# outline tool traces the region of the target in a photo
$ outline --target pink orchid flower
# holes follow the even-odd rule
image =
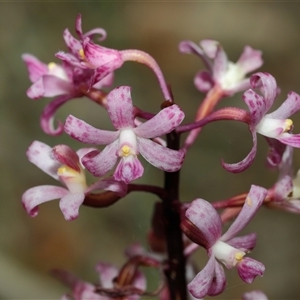
[[[180,169],[186,152],[183,150],[176,151],[165,147],[151,140],[152,139],[172,131],[181,123],[184,117],[184,113],[176,104],[163,109],[151,119],[143,123],[136,127],[134,122],[135,116],[129,86],[121,86],[110,92],[107,97],[107,111],[112,122],[117,131],[108,131],[95,128],[71,115],[66,119],[65,128],[66,133],[75,139],[88,144],[107,145],[102,152],[92,151],[83,158],[83,165],[95,176],[102,176],[112,169],[120,157],[121,159],[114,173],[114,179],[128,183],[142,176],[144,168],[136,156],[140,153],[151,164],[160,169],[169,172],[174,172]]]
[[[104,29],[98,28],[92,30],[84,34],[82,33],[81,18],[80,13],[77,17],[75,26],[76,32],[80,39],[78,40],[74,38],[67,28],[64,32],[64,39],[68,48],[70,53],[59,51],[56,55],[56,57],[79,69],[83,69],[92,70],[92,73],[90,77],[90,87],[96,84],[101,80],[112,73],[115,70],[121,67],[124,62],[121,53],[117,50],[106,48],[96,44],[91,41],[92,36],[96,33],[102,35],[101,42],[106,37],[106,33]]]
[[[278,109],[268,114],[267,113],[274,103],[277,93],[277,85],[275,79],[271,74],[260,72],[252,75],[250,81],[252,89],[247,90],[244,94],[243,98],[249,109],[250,113],[250,121],[249,128],[252,134],[253,142],[253,147],[247,156],[240,162],[232,164],[223,163],[223,167],[230,172],[241,172],[251,165],[255,157],[257,149],[257,132],[264,136],[269,140],[274,139],[278,140],[281,144],[289,145],[293,147],[300,148],[300,134],[292,134],[293,122],[287,118],[300,110],[300,96],[294,92],[290,92],[287,98]],[[278,154],[283,152],[278,143],[270,143],[272,152]],[[260,87],[264,96],[260,95],[253,90],[253,89]],[[277,163],[281,160],[277,158]]]
[[[251,283],[257,275],[262,276],[265,268],[263,264],[253,259],[243,256],[256,246],[256,234],[250,234],[239,237],[234,236],[243,229],[251,220],[255,215],[262,204],[267,192],[264,188],[252,185],[243,207],[239,215],[231,225],[227,232],[222,235],[222,222],[220,216],[210,203],[202,199],[198,199],[194,200],[186,211],[185,215],[188,221],[183,220],[183,229],[185,234],[195,243],[205,248],[207,251],[209,259],[206,265],[189,284],[188,288],[191,294],[197,298],[202,298],[207,295],[212,296],[219,294],[225,289],[226,281],[224,270],[221,263],[229,269],[236,267],[239,275],[242,280],[247,283]]]
[[[179,45],[179,50],[184,53],[192,53],[198,55],[203,61],[207,69],[207,70],[198,72],[195,77],[194,82],[196,87],[202,92],[206,93],[216,85],[218,85],[223,91],[226,96],[232,95],[240,91],[244,91],[250,87],[250,79],[245,77],[247,73],[251,72],[260,67],[263,63],[261,56],[261,51],[255,50],[249,46],[245,46],[244,50],[237,62],[233,63],[229,61],[225,52],[219,42],[207,39],[200,42],[200,47],[191,41],[182,41]]]
[[[38,213],[38,206],[42,203],[56,199],[60,199],[59,206],[66,220],[70,221],[76,219],[79,214],[79,207],[83,202],[86,194],[92,191],[104,189],[116,192],[123,196],[126,194],[126,188],[123,184],[112,179],[106,179],[100,180],[89,186],[87,185],[83,167],[81,161],[83,156],[94,149],[89,148],[81,149],[75,152],[66,145],[58,145],[53,148],[39,141],[34,141],[27,151],[27,156],[29,160],[43,171],[55,179],[60,181],[67,187],[62,187],[49,185],[37,186],[29,189],[22,195],[22,203],[27,212],[30,216],[35,217]]]

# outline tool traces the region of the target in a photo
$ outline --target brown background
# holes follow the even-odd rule
[[[26,91],[30,84],[25,66],[20,57],[22,53],[31,53],[46,62],[55,61],[54,54],[59,50],[65,50],[62,33],[67,26],[74,34],[74,25],[77,14],[82,14],[84,32],[98,26],[107,29],[108,37],[102,45],[118,49],[137,48],[148,52],[158,61],[167,79],[172,85],[176,101],[186,112],[185,123],[190,122],[197,107],[203,96],[193,86],[193,75],[204,66],[196,56],[179,54],[177,45],[181,40],[188,39],[198,42],[202,39],[211,38],[221,41],[231,61],[236,61],[246,44],[263,51],[265,63],[261,69],[274,75],[282,92],[276,103],[276,107],[283,101],[290,90],[300,93],[300,18],[300,3],[250,2],[231,1],[191,2],[112,2],[91,1],[87,2],[45,1],[34,2],[0,1],[0,121],[0,167],[1,173],[0,202],[0,299],[58,299],[67,289],[49,276],[48,271],[55,266],[67,269],[90,281],[97,281],[97,276],[92,269],[97,261],[112,262],[120,266],[124,261],[122,251],[129,244],[140,240],[145,246],[145,234],[149,228],[149,222],[155,197],[141,193],[132,194],[111,208],[100,210],[82,207],[79,218],[72,222],[65,222],[56,201],[41,205],[39,216],[31,219],[21,207],[21,195],[27,189],[36,185],[57,183],[26,160],[25,152],[32,140],[39,140],[52,145],[66,143],[77,148],[83,146],[67,136],[53,137],[46,136],[39,127],[39,114],[49,99],[34,101],[27,98]],[[219,200],[248,190],[252,183],[268,187],[272,186],[277,177],[276,172],[265,169],[264,165],[267,147],[263,137],[259,138],[258,155],[253,166],[244,173],[237,175],[227,174],[219,164],[222,157],[228,162],[234,162],[244,157],[251,147],[251,138],[245,126],[232,122],[221,122],[207,127],[188,155],[182,171],[181,197],[184,202],[200,197],[210,201]],[[228,282],[226,290],[218,299],[239,299],[242,293],[254,289],[262,289],[272,299],[300,299],[300,216],[262,208],[256,217],[242,233],[258,232],[258,245],[251,256],[266,264],[265,277],[256,279],[254,285],[246,285],[238,277],[236,270],[226,271]],[[131,85],[134,104],[152,112],[158,111],[162,97],[154,76],[146,67],[132,63],[126,63],[122,69],[116,72],[115,85]],[[74,100],[59,110],[58,116],[62,121],[69,113],[100,128],[112,128],[105,112],[88,101]],[[162,184],[162,173],[143,162],[145,166],[145,176],[138,182]],[[225,105],[245,107],[240,94],[221,103]],[[300,152],[295,150],[295,169],[300,167]],[[300,130],[299,114],[293,118],[296,132]],[[200,250],[197,257],[202,265],[207,261]]]

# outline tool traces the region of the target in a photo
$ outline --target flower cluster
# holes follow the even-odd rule
[[[64,186],[43,185],[30,188],[22,196],[22,203],[27,213],[33,217],[38,214],[39,204],[59,198],[59,206],[65,219],[69,221],[78,218],[80,206],[105,207],[113,204],[133,192],[146,192],[154,194],[159,200],[154,206],[151,226],[148,236],[148,245],[152,252],[140,247],[131,247],[127,252],[127,260],[121,269],[109,264],[99,263],[96,268],[100,278],[100,284],[93,284],[83,281],[66,271],[56,270],[52,273],[69,286],[73,293],[63,296],[62,300],[77,299],[138,299],[143,295],[157,296],[162,300],[181,299],[201,299],[206,296],[214,296],[223,292],[226,285],[224,266],[228,269],[236,268],[239,276],[246,283],[251,284],[256,277],[264,275],[265,267],[263,263],[246,256],[256,245],[256,233],[236,236],[254,217],[263,204],[300,214],[300,173],[293,179],[292,162],[293,148],[300,148],[300,134],[293,134],[293,122],[288,118],[300,110],[300,95],[291,91],[280,107],[269,113],[280,90],[273,75],[265,72],[258,72],[246,77],[251,72],[262,66],[262,52],[247,45],[236,63],[230,62],[220,43],[213,40],[202,40],[199,46],[189,40],[179,43],[179,50],[184,53],[193,53],[201,58],[206,68],[198,72],[194,79],[195,86],[201,92],[206,94],[204,100],[198,105],[193,122],[182,124],[185,114],[176,102],[159,66],[148,53],[135,49],[115,50],[95,43],[94,35],[100,36],[99,41],[106,39],[106,30],[97,27],[83,34],[80,14],[75,23],[77,39],[66,29],[62,35],[68,50],[60,51],[54,55],[62,62],[45,64],[30,54],[25,53],[22,57],[27,67],[32,84],[27,91],[28,98],[55,97],[44,109],[41,115],[40,124],[45,133],[53,136],[63,133],[88,146],[75,152],[66,143],[52,147],[36,140],[27,149],[28,160]],[[228,172],[239,173],[251,166],[256,156],[258,145],[257,133],[263,135],[269,144],[268,165],[279,171],[278,181],[268,189],[252,184],[249,192],[212,202],[199,198],[183,204],[179,194],[180,172],[189,149],[199,136],[203,127],[218,120],[232,120],[246,123],[252,136],[253,146],[247,156],[239,163],[229,164],[222,161],[222,165]],[[148,112],[134,105],[131,95],[131,87],[126,84],[112,88],[115,73],[127,61],[137,62],[147,66],[156,76],[163,98],[157,112]],[[55,128],[54,117],[57,109],[67,102],[78,97],[94,101],[108,116],[115,130],[113,131],[95,127],[73,115],[69,116]],[[160,186],[134,182],[144,176],[144,169],[139,154],[150,164],[164,172],[164,185]],[[156,291],[146,292],[146,278],[140,267],[150,267],[159,271],[161,281]],[[244,93],[240,98],[246,103],[248,110],[235,107],[216,109],[218,102],[240,92]],[[208,261],[202,270],[196,271],[192,255],[200,246],[206,250]],[[267,299],[260,290],[243,294],[243,299]],[[226,232],[222,235],[224,223],[233,221]],[[200,173],[201,162],[195,161],[195,172]],[[185,140],[181,142],[184,133],[188,133]],[[89,177],[93,178],[93,183],[89,184]],[[224,209],[220,214],[217,209]]]

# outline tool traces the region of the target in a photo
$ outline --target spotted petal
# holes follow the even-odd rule
[[[95,176],[99,177],[104,175],[110,170],[111,170],[116,163],[118,158],[117,152],[118,146],[118,140],[117,140],[112,143],[106,146],[103,150],[103,151],[96,155],[95,156],[93,151],[84,156],[82,160],[83,165]]]
[[[107,96],[107,108],[109,116],[113,124],[116,129],[133,128],[134,126],[134,108],[132,103],[131,94],[131,88],[128,86],[121,86],[116,88],[110,92]]]
[[[69,115],[66,120],[64,128],[65,132],[75,139],[85,143],[92,144],[97,144],[101,145],[110,144],[118,138],[119,132],[117,132],[102,130],[96,128],[77,118],[71,115]]]
[[[145,139],[143,138],[137,137],[138,143],[138,150],[141,154],[149,163],[162,170],[169,172],[173,172],[177,171],[181,168],[185,155],[185,150],[180,150],[176,151],[160,145],[156,143],[149,139]]]
[[[200,299],[204,298],[207,294],[211,286],[214,275],[215,265],[218,264],[218,263],[213,255],[212,255],[206,265],[187,286],[190,293],[195,297],[199,299]]]
[[[213,246],[221,236],[222,232],[222,223],[219,215],[212,205],[208,202],[203,199],[196,199],[190,205],[186,212],[186,216],[199,230],[199,237],[201,240],[199,244],[206,245],[207,250]],[[198,243],[198,241],[193,241],[195,242]]]
[[[267,115],[269,118],[280,119],[286,119],[292,115],[300,110],[300,97],[297,93],[293,92],[290,92],[288,95],[287,99],[282,103],[280,107],[273,112]]]
[[[162,110],[151,119],[140,125],[136,128],[134,130],[137,136],[144,138],[148,138],[149,139],[157,137],[168,133],[175,129],[182,121],[184,118],[184,114],[182,110],[176,105],[171,106],[166,108]]]

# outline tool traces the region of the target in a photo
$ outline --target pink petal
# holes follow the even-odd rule
[[[149,139],[157,137],[168,133],[175,129],[182,121],[184,118],[184,114],[182,110],[176,105],[171,106],[166,108],[162,110],[151,119],[140,125],[136,128],[135,127],[134,131],[138,137],[147,138]]]
[[[104,65],[109,66],[112,72],[122,66],[123,62],[122,56],[121,56],[120,52],[116,50],[103,47],[99,45],[95,44],[90,41],[90,38],[86,37],[83,42],[83,48],[86,60],[89,63],[94,67],[92,68],[97,68]]]
[[[255,247],[256,243],[256,235],[255,233],[251,233],[243,236],[233,238],[227,241],[226,243],[236,248],[245,252],[247,252]]]
[[[207,295],[212,296],[218,295],[224,291],[226,284],[226,279],[224,269],[220,263],[216,262],[215,264],[215,268],[214,273],[215,271],[214,277],[212,281],[211,285],[207,293]]]
[[[115,132],[103,130],[98,129],[75,117],[69,114],[65,122],[64,128],[65,132],[75,139],[85,143],[102,145],[109,144],[116,140],[118,138],[119,132],[117,131]]]
[[[248,107],[249,110],[251,114],[251,122],[253,126],[256,126],[262,119],[265,115],[268,110],[270,105],[267,102],[261,95],[259,95],[251,89],[249,89],[243,94],[243,98]]]
[[[99,274],[101,287],[109,289],[109,288],[113,288],[114,285],[113,284],[114,279],[118,276],[119,270],[114,266],[110,264],[106,263],[98,263],[95,268],[96,270]]]
[[[250,128],[252,134],[253,144],[253,146],[251,150],[245,158],[241,161],[237,163],[231,164],[225,163],[222,159],[222,164],[223,168],[230,172],[234,173],[238,173],[243,171],[249,167],[253,162],[255,158],[257,149],[257,137],[256,132],[253,128],[252,131]]]
[[[27,212],[30,216],[35,217],[38,213],[38,205],[42,204],[42,203],[56,199],[59,199],[69,194],[69,192],[66,188],[54,186],[46,185],[42,186],[39,186],[28,189],[22,196],[22,203]]]
[[[277,166],[282,162],[284,153],[287,148],[289,148],[293,149],[292,147],[288,146],[273,138],[271,138],[265,137],[269,145],[269,147],[267,155],[267,166],[271,168]]]
[[[53,146],[52,153],[53,157],[62,164],[65,165],[78,172],[80,172],[80,165],[79,158],[76,152],[69,147],[69,146],[61,144],[54,147]]]
[[[263,276],[265,269],[264,265],[260,262],[248,257],[244,257],[237,265],[238,274],[243,281],[249,284],[252,283],[257,276]]]
[[[288,196],[293,192],[293,181],[290,175],[285,175],[276,182],[274,192],[274,202],[278,203],[282,203],[286,201],[287,201]]]
[[[205,93],[207,93],[214,85],[214,81],[212,77],[210,72],[205,71],[201,71],[197,73],[194,78],[194,83],[197,89],[202,92]]]
[[[187,286],[190,293],[195,297],[199,299],[201,299],[206,296],[211,286],[214,275],[215,267],[215,265],[219,263],[216,261],[214,256],[211,256],[209,260],[206,265]]]
[[[88,68],[85,64],[81,63],[81,62],[77,57],[72,54],[63,52],[64,51],[60,51],[55,54],[56,57],[66,62],[75,67],[82,68],[82,69],[86,69]]]
[[[98,177],[105,175],[109,170],[111,170],[117,161],[118,157],[117,153],[118,147],[118,140],[117,140],[112,143],[106,146],[103,150],[103,151],[96,155],[93,151],[84,156],[82,160],[83,165],[95,176]]]
[[[59,120],[57,128],[54,128],[54,115],[59,108],[68,101],[73,100],[75,95],[69,94],[65,95],[62,95],[48,103],[45,107],[41,115],[40,122],[41,127],[45,133],[55,136],[60,134],[63,133],[64,127],[63,125]]]
[[[215,244],[220,237],[222,232],[222,224],[220,216],[210,203],[202,199],[195,199],[191,204],[187,210],[185,215],[199,230],[199,241],[192,241],[201,244],[208,250],[210,248]]]
[[[113,179],[108,178],[106,179],[102,179],[89,186],[85,193],[89,193],[96,190],[107,190],[112,191],[123,197],[126,195],[127,191],[127,186],[124,182],[120,181],[117,181]]]
[[[280,135],[277,139],[281,142],[287,145],[291,146],[295,148],[300,148],[300,134],[291,134],[286,132],[281,134]]]
[[[262,204],[267,194],[267,190],[263,188],[258,186],[252,185],[246,199],[242,209],[238,216],[237,217],[225,234],[222,236],[220,240],[225,242],[231,239],[249,223],[255,215]]]
[[[46,97],[52,97],[64,94],[69,94],[74,92],[74,88],[73,85],[74,84],[69,81],[65,80],[53,75],[46,75],[42,76],[44,92],[43,96]]]
[[[193,42],[189,41],[181,41],[179,45],[179,51],[183,53],[195,54],[201,58],[205,65],[208,70],[211,71],[212,69],[212,64],[208,56],[203,50],[202,48],[197,45]],[[202,41],[201,43],[205,45],[205,41]],[[208,50],[207,47],[204,49]]]
[[[138,143],[138,150],[141,154],[149,163],[158,168],[164,171],[169,172],[173,172],[178,171],[181,167],[185,156],[185,152],[183,149],[178,151],[167,148],[156,143],[151,140],[137,137]]]
[[[63,37],[68,48],[71,53],[77,57],[79,56],[79,52],[82,47],[81,43],[76,39],[74,38],[68,29],[65,29],[64,34],[63,32]]]
[[[206,56],[207,55],[210,59],[214,60],[215,59],[220,46],[219,42],[214,40],[209,39],[205,39],[201,41],[200,40],[200,45],[202,48]]]
[[[30,79],[32,83],[36,82],[41,76],[46,74],[48,71],[48,66],[44,63],[39,60],[35,57],[29,54],[24,54],[23,53],[22,58],[26,65],[28,70],[29,76]]]
[[[140,178],[143,174],[144,169],[142,165],[136,156],[131,155],[131,156],[121,158],[119,163],[114,173],[114,179],[119,181],[123,181],[127,184],[136,179]]]
[[[264,99],[265,110],[268,111],[271,107],[272,106],[277,95],[277,86],[275,78],[271,75],[272,74],[259,72],[254,74],[250,77],[250,83],[252,88],[254,89],[260,87],[261,87],[262,91],[263,91]]]
[[[113,124],[116,129],[130,128],[134,128],[134,108],[132,103],[131,94],[131,88],[128,86],[121,86],[116,88],[110,92],[107,96],[107,110],[110,118]]]
[[[280,107],[273,112],[269,114],[268,113],[268,117],[276,119],[286,119],[300,110],[300,97],[297,93],[293,92],[290,92],[288,95],[287,99],[282,103]]]
[[[226,54],[222,47],[219,45],[217,49],[216,56],[214,60],[213,71],[213,79],[217,82],[219,82],[227,71],[228,67],[228,59]]]
[[[62,197],[59,204],[59,205],[62,212],[66,220],[69,221],[76,219],[79,215],[79,208],[80,206],[83,202],[85,197],[84,193],[69,193]]]
[[[59,178],[57,174],[57,170],[61,165],[61,163],[55,160],[52,155],[52,148],[49,146],[43,143],[38,141],[34,141],[29,147],[26,153],[27,156],[30,162],[34,164],[44,172],[46,173],[55,179],[58,180]]]
[[[237,62],[237,63],[243,70],[245,74],[253,71],[258,68],[262,66],[263,62],[262,57],[262,51],[256,50],[249,46],[245,46],[243,52]]]

